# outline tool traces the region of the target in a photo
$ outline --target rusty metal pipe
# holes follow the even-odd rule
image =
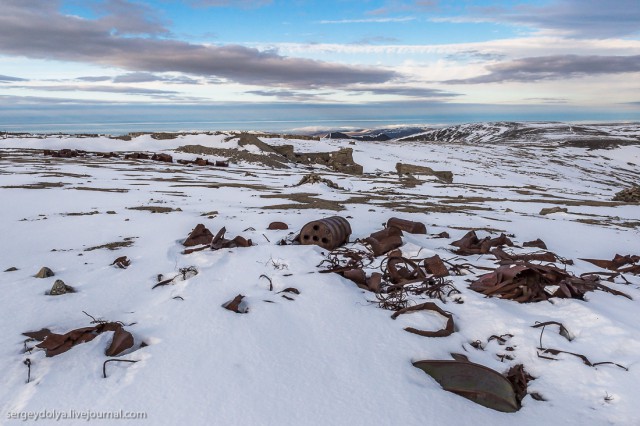
[[[423,223],[406,220],[393,217],[388,220],[387,224],[387,228],[394,227],[411,234],[427,234],[426,227]]]

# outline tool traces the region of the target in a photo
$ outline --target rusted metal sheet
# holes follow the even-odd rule
[[[426,227],[423,223],[406,220],[393,217],[388,220],[387,224],[387,228],[394,227],[411,234],[426,234],[427,232]]]
[[[44,340],[35,347],[44,349],[48,358],[65,352],[78,344],[89,342],[103,332],[114,331],[114,337],[106,353],[109,356],[114,356],[119,354],[133,346],[134,342],[132,335],[124,329],[121,323],[113,322],[100,322],[97,326],[85,327],[73,330],[61,335],[61,334],[52,333],[45,329],[39,331],[34,333],[24,333],[24,334],[37,340]]]
[[[337,216],[332,217],[310,222],[303,227],[300,233],[300,243],[304,245],[317,245],[328,250],[332,250],[348,242],[349,237],[352,231],[349,222],[344,218]]]
[[[497,372],[484,366],[470,362],[443,360],[421,360],[412,364],[432,377],[446,390],[457,394],[488,408],[503,412],[517,412],[520,407],[513,386],[510,381]]]

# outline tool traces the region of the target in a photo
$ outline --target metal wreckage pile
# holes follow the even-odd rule
[[[430,338],[447,337],[456,332],[453,314],[445,310],[434,301],[413,304],[416,297],[463,304],[461,293],[447,277],[454,275],[466,275],[476,271],[487,272],[470,281],[469,288],[488,297],[495,297],[521,303],[534,303],[556,298],[584,299],[586,293],[597,290],[632,299],[629,295],[611,288],[601,282],[620,278],[628,283],[623,274],[640,274],[640,256],[617,254],[612,260],[582,259],[610,272],[591,272],[576,276],[565,269],[574,262],[547,250],[546,244],[539,239],[523,243],[522,247],[539,248],[536,252],[516,253],[514,244],[508,235],[480,239],[473,230],[451,244],[456,257],[446,260],[437,255],[422,258],[406,257],[401,250],[404,234],[428,234],[424,224],[396,218],[389,219],[383,229],[349,243],[352,231],[348,221],[338,215],[307,223],[298,233],[293,232],[278,245],[317,245],[327,250],[326,258],[318,265],[318,273],[335,273],[355,283],[358,287],[375,295],[378,307],[393,311],[391,318],[420,311],[431,311],[447,319],[444,328],[433,331],[406,327],[407,332]],[[518,411],[527,392],[527,383],[535,379],[526,372],[522,364],[515,365],[503,374],[471,361],[464,354],[452,353],[452,360],[420,360],[412,364],[436,380],[443,388],[491,409],[506,412]],[[78,344],[90,341],[101,333],[113,331],[115,336],[104,354],[111,357],[129,353],[134,344],[134,339],[121,322],[109,322],[91,317],[93,326],[72,330],[62,335],[53,333],[47,329],[26,333],[25,351],[30,352],[27,342],[40,341],[35,347],[45,349],[47,357],[58,355]],[[252,246],[254,242],[241,236],[228,240],[224,226],[215,236],[202,224],[197,224],[183,243],[185,255],[198,251]],[[547,326],[559,326],[559,334],[570,341],[574,338],[561,322],[549,321],[530,326],[541,330],[538,354],[540,358],[555,360],[554,356],[562,353],[579,357],[587,367],[610,364],[626,370],[624,366],[611,362],[591,362],[585,355],[542,346],[542,335]],[[169,279],[159,274],[153,289],[198,275],[197,267],[187,267]],[[236,313],[245,314],[250,311],[241,293],[221,306]],[[461,258],[474,255],[493,255],[498,267],[473,265]],[[279,292],[283,298],[290,300],[301,292],[291,286]],[[119,268],[126,268],[131,262],[123,256],[112,263]],[[288,230],[288,225],[282,222],[272,222],[267,229]],[[489,337],[504,346],[512,334]],[[106,379],[106,364],[113,361],[138,362],[134,360],[111,358],[104,361],[103,374]],[[449,238],[449,233],[431,234],[430,238]],[[544,396],[531,392],[532,399],[544,400]],[[475,341],[471,346],[482,350],[482,342]],[[273,291],[271,278],[261,275],[269,284],[269,289]],[[30,378],[31,364],[28,358],[25,363],[29,369]]]

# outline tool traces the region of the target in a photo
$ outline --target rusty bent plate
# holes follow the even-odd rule
[[[446,390],[457,394],[486,407],[503,412],[515,412],[519,410],[519,405],[512,385],[505,377],[493,370],[481,365],[469,362],[442,360],[425,360],[416,362],[412,364],[432,377]]]

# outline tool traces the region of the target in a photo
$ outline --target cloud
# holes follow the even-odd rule
[[[564,79],[594,75],[640,72],[640,55],[630,56],[589,56],[567,55],[557,55],[542,57],[529,57],[487,66],[488,74],[466,79],[450,80],[443,82],[449,84],[475,84],[501,82],[532,82],[546,80]]]
[[[396,43],[400,41],[400,40],[394,37],[382,36],[374,36],[370,37],[366,37],[358,40],[352,43],[358,45],[372,45],[377,44]]]
[[[345,88],[346,91],[355,92],[368,93],[378,95],[394,95],[420,99],[434,99],[450,98],[460,96],[460,94],[431,88],[393,85],[389,86],[359,86]]]
[[[437,8],[439,1],[437,0],[416,0],[412,1],[392,0],[387,0],[383,6],[373,10],[367,11],[366,14],[375,16],[386,15],[393,13],[412,11],[410,12],[419,12],[427,10],[432,10]]]
[[[528,25],[535,28],[562,32],[574,37],[599,38],[608,38],[632,35],[640,32],[640,3],[636,0],[619,0],[603,2],[602,0],[557,0],[547,5],[541,6],[518,5],[508,9],[494,7],[490,8],[477,8],[469,20],[477,19],[482,21],[505,22]]]
[[[96,12],[105,15],[97,21],[102,25],[113,28],[117,34],[125,34],[129,35],[138,34],[144,34],[165,35],[169,34],[169,30],[165,27],[165,23],[151,7],[145,4],[139,3],[134,3],[128,0],[109,0],[97,4],[94,8]]]
[[[120,32],[128,31],[128,24],[114,33],[112,24],[101,18],[94,20],[59,14],[60,0],[43,1],[35,0],[3,0],[3,12],[0,16],[0,53],[33,58],[82,62],[142,72],[177,72],[210,78],[215,77],[246,84],[288,87],[293,88],[336,87],[357,83],[383,83],[399,77],[394,71],[377,68],[351,66],[314,60],[281,56],[273,51],[266,51],[235,45],[215,46],[149,37],[121,36]]]
[[[116,76],[113,80],[114,83],[135,83],[158,82],[163,82],[179,84],[201,84],[201,81],[196,79],[185,76],[160,76],[152,73],[144,72],[134,72]]]
[[[0,75],[0,83],[20,82],[27,81],[29,81],[26,79],[4,75]]]
[[[408,16],[404,17],[388,18],[376,18],[354,19],[330,20],[323,20],[317,22],[320,24],[343,24],[366,23],[393,23],[413,21],[417,19],[415,18],[417,17]]]
[[[50,86],[42,85],[20,86],[15,85],[10,87],[13,88],[46,91],[81,92],[92,92],[115,93],[134,95],[173,95],[179,92],[156,89],[141,88],[130,86],[93,85],[54,85]]]
[[[262,7],[271,4],[273,0],[190,0],[189,3],[197,7],[239,7],[245,9]]]
[[[113,78],[112,77],[106,76],[81,76],[83,77],[78,77],[73,80],[88,82],[100,82],[109,81]]]
[[[532,97],[530,98],[524,98],[525,101],[534,101],[540,103],[557,104],[561,104],[568,103],[568,99],[564,98],[542,97]]]
[[[251,90],[244,93],[252,94],[265,97],[273,97],[285,101],[303,102],[313,100],[318,101],[319,99],[318,94],[312,94],[290,90]]]

